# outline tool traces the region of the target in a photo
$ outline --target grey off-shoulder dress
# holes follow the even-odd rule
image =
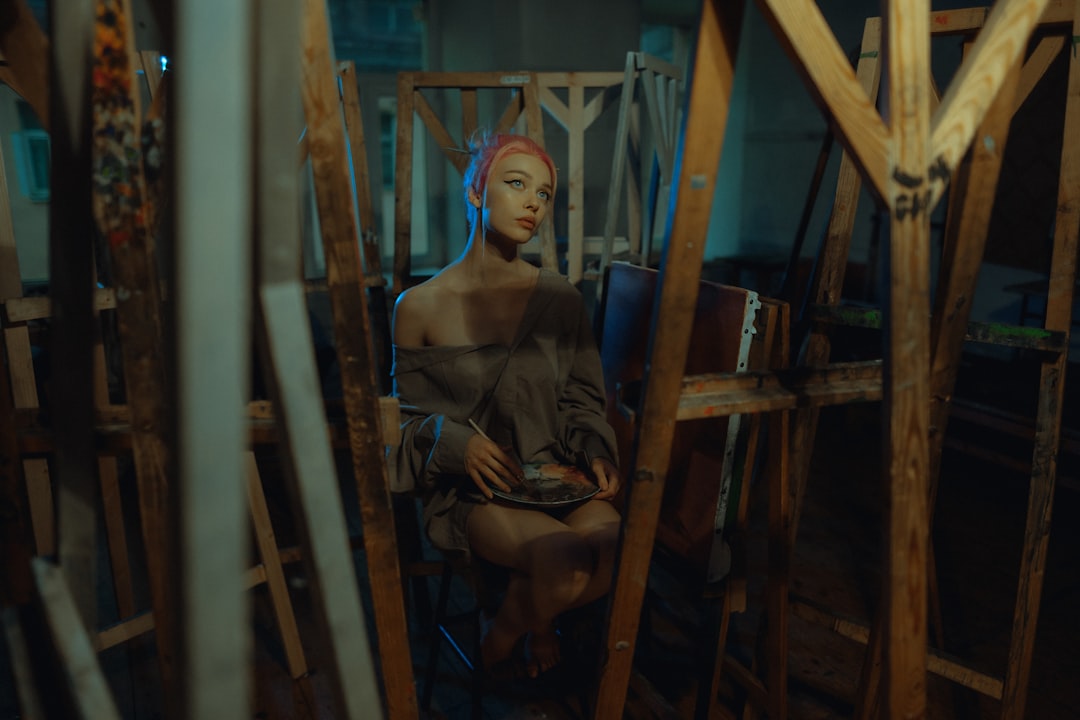
[[[582,450],[591,458],[606,458],[617,466],[618,454],[613,431],[606,420],[603,378],[599,355],[579,291],[558,274],[541,269],[513,344],[414,347],[394,346],[394,393],[400,399],[402,418],[402,441],[396,452],[396,472],[399,479],[411,479],[422,499],[424,524],[432,544],[441,549],[469,554],[465,525],[469,511],[484,500],[464,470],[464,447],[474,432],[468,421],[472,419],[498,444],[512,447],[523,463],[572,462]]]

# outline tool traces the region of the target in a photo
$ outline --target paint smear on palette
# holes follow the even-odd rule
[[[552,507],[571,505],[587,500],[599,491],[599,487],[589,475],[575,466],[550,463],[544,464],[526,464],[522,466],[525,477],[524,481],[513,487],[508,494],[492,486],[493,493],[498,497],[519,504]]]

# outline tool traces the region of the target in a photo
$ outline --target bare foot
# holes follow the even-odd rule
[[[534,677],[553,668],[560,661],[560,650],[559,639],[554,626],[550,626],[545,631],[529,633],[526,643],[526,653],[528,670],[530,677]]]
[[[518,637],[506,632],[494,618],[490,618],[482,612],[480,616],[481,630],[480,657],[482,667],[489,669],[510,658],[514,651]]]

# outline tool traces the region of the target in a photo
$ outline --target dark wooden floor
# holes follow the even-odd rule
[[[1026,506],[1026,474],[955,451],[946,452],[935,511],[933,536],[946,652],[993,676],[1003,673],[1009,643]],[[849,617],[868,622],[878,602],[882,526],[879,405],[833,408],[824,412],[792,569],[791,591]],[[1031,720],[1072,720],[1080,717],[1080,570],[1080,502],[1075,459],[1062,458],[1026,714]],[[334,717],[310,611],[301,567],[289,568],[293,595],[313,672],[300,682],[289,680],[264,590],[254,589],[256,684],[253,717],[268,720]],[[820,720],[851,717],[864,646],[794,615],[790,627],[790,717],[794,720]],[[649,597],[650,641],[639,643],[638,667],[675,708],[687,717],[693,696],[700,604],[683,592],[680,583],[657,564]],[[152,644],[148,638],[102,653],[102,663],[125,718],[140,720],[161,717],[152,670]],[[484,696],[485,719],[570,718],[582,716],[576,696],[539,698],[505,694]],[[928,678],[929,718],[995,718],[999,704],[932,675]],[[445,646],[439,661],[431,718],[469,718],[469,676]],[[748,660],[759,642],[761,579],[753,574],[748,612],[734,617],[728,648],[731,655]],[[427,629],[410,602],[412,656],[418,682],[427,664]],[[18,718],[6,657],[0,651],[0,720]],[[750,567],[753,572],[763,561],[761,488],[757,487]],[[738,717],[742,692],[725,681],[722,706]],[[639,699],[631,694],[626,717],[649,717]],[[451,600],[459,610],[470,604],[470,595],[461,586]],[[351,501],[351,476],[345,472],[342,485],[347,506]],[[991,387],[1006,393],[1014,378]],[[103,603],[110,600],[107,582],[101,584]],[[357,551],[357,565],[363,578],[363,553]],[[981,431],[968,429],[976,442]]]

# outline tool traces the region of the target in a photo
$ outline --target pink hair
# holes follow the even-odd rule
[[[488,176],[492,168],[503,158],[509,155],[520,153],[535,156],[546,164],[551,176],[551,197],[554,197],[557,175],[554,163],[549,154],[536,142],[527,136],[501,133],[481,135],[469,143],[469,151],[472,159],[464,174],[464,192],[469,221],[471,225],[478,209],[469,202],[470,192],[475,192],[480,198],[484,197]]]

